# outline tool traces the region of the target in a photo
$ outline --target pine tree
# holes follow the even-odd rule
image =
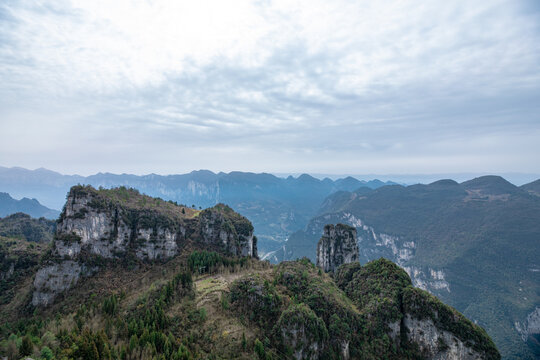
[[[33,351],[33,344],[29,336],[25,335],[22,340],[22,341],[21,345],[19,349],[19,353],[20,357],[23,357],[31,355]]]

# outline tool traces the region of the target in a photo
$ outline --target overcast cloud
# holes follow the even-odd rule
[[[3,1],[0,5],[0,166],[42,167],[69,173],[89,174],[100,171],[140,173],[179,173],[202,168],[221,171],[347,173],[540,172],[540,7],[537,1],[269,1],[107,1]]]

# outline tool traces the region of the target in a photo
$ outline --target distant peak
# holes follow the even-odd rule
[[[509,182],[507,180],[500,176],[496,175],[486,175],[484,176],[478,177],[471,180],[466,181],[461,184],[464,185],[468,185],[466,186],[477,185],[482,185],[503,184],[508,185],[513,187],[517,187],[516,186]]]
[[[297,180],[304,181],[317,181],[317,179],[308,174],[305,174],[305,173],[301,175],[297,178]]]
[[[429,186],[459,186],[459,184],[455,181],[451,179],[443,179],[439,180],[429,184]]]
[[[199,169],[201,170],[194,170],[190,173],[193,174],[202,174],[215,175],[215,173],[209,170],[203,169]]]
[[[516,191],[517,187],[500,176],[492,175],[488,175],[475,178],[471,180],[461,183],[461,186],[467,190],[480,191],[483,193],[496,194],[510,193]]]

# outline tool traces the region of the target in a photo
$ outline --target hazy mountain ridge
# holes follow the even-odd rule
[[[398,186],[387,186],[374,190],[360,189],[354,192],[337,192],[326,199],[318,215],[311,220],[305,230],[293,234],[278,256],[288,259],[304,256],[310,257],[325,224],[342,222],[357,227],[361,263],[383,256],[394,261],[407,270],[415,285],[429,290],[483,325],[494,338],[506,358],[534,358],[537,350],[534,344],[534,333],[529,334],[532,348],[526,348],[517,329],[540,304],[539,258],[540,254],[540,199],[527,191],[532,184],[517,187],[500,177],[489,176],[475,179],[459,184],[450,180],[442,180],[428,185]]]
[[[19,200],[12,198],[9,194],[4,192],[0,192],[0,217],[5,217],[5,216],[20,212],[28,214],[36,218],[44,217],[49,219],[53,219],[57,218],[60,213],[58,210],[54,210],[46,207],[40,204],[35,198],[31,199],[25,197]]]
[[[532,182],[521,186],[520,188],[534,195],[539,196],[540,196],[540,179],[537,180]]]
[[[139,176],[135,175],[102,173],[85,177],[76,175],[68,176],[44,169],[30,170],[19,168],[0,168],[0,188],[16,196],[33,196],[60,209],[70,187],[78,183],[107,188],[121,186],[132,187],[148,195],[178,202],[188,206],[209,207],[221,203],[226,203],[241,213],[253,222],[260,240],[260,251],[264,253],[277,247],[293,232],[304,227],[319,207],[325,197],[336,191],[343,190],[352,190],[362,187],[376,188],[392,182],[384,183],[378,180],[360,181],[351,177],[335,180],[326,179],[320,180],[306,174],[296,177],[280,178],[270,174],[262,173],[258,174],[244,172],[216,173],[206,170],[201,170],[179,175],[158,175],[154,174]]]

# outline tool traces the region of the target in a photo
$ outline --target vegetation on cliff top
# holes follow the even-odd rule
[[[388,331],[388,324],[399,323],[406,314],[420,320],[429,319],[441,330],[449,331],[468,346],[484,355],[486,359],[498,359],[500,356],[493,342],[484,330],[479,326],[474,324],[457,311],[427,292],[413,287],[410,278],[404,270],[391,261],[382,258],[362,266],[355,264],[348,264],[341,267],[336,275],[336,281],[345,292],[355,303],[363,314],[369,314],[367,323],[371,333],[377,337],[383,337]],[[415,348],[408,344],[404,345],[410,351]]]
[[[166,201],[160,198],[156,198],[142,194],[138,190],[131,188],[127,188],[123,186],[110,189],[96,189],[91,186],[76,185],[72,187],[67,197],[89,197],[91,200],[88,205],[92,208],[99,210],[110,210],[115,207],[120,207],[126,210],[134,210],[140,212],[154,212],[165,216],[173,220],[177,220],[191,218],[197,215],[199,211],[186,205],[178,204],[172,201]],[[65,208],[61,216],[65,216]]]

